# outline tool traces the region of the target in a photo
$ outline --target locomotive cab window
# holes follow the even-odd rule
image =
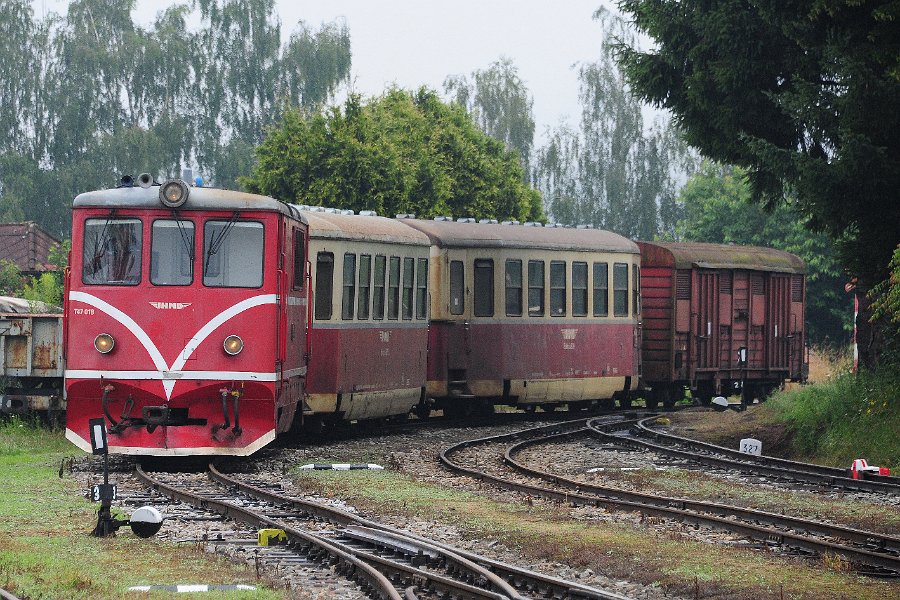
[[[461,315],[464,311],[464,266],[462,261],[451,261],[450,268],[450,313],[456,315]]]
[[[212,287],[236,287],[257,288],[263,284],[263,264],[264,230],[262,223],[253,221],[239,221],[232,220],[208,220],[204,226],[204,247],[203,284]]]
[[[151,249],[150,282],[155,285],[190,285],[193,280],[194,246],[194,222],[179,219],[175,220],[161,219],[153,222],[151,229]]]
[[[506,262],[505,284],[506,304],[506,312],[507,316],[522,316],[522,260],[508,259]]]
[[[331,253],[321,252],[317,254],[316,269],[315,294],[315,318],[317,321],[330,320],[332,315],[333,289],[334,255]]]
[[[103,218],[99,219],[86,219],[84,229],[82,279],[84,284],[97,285],[136,285],[141,281],[142,255],[142,222],[138,219],[122,219]]]
[[[353,319],[354,315],[354,309],[356,298],[356,255],[349,253],[344,254],[343,273],[342,317],[342,319]]]
[[[614,263],[613,274],[614,316],[628,316],[628,265],[623,263]]]
[[[530,316],[544,316],[544,261],[530,260],[528,264],[528,310]]]
[[[566,263],[561,261],[551,261],[550,266],[550,310],[552,316],[566,316],[566,289],[567,285],[566,278]]]
[[[493,260],[487,259],[476,259],[474,262],[474,308],[475,316],[491,317],[494,313],[494,265]]]
[[[594,293],[593,300],[593,315],[598,317],[601,316],[608,316],[609,312],[609,293],[608,270],[608,263],[602,262],[595,262],[593,265],[593,289]]]

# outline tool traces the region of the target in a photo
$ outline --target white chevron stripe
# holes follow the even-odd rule
[[[151,379],[161,379],[168,400],[171,394],[177,379],[194,377],[179,377],[174,374],[191,372],[181,372],[182,368],[196,348],[216,329],[235,316],[253,307],[269,304],[275,304],[277,296],[273,294],[263,294],[246,299],[226,309],[207,322],[188,342],[176,358],[171,367],[167,364],[159,350],[147,333],[127,314],[103,300],[87,292],[72,291],[69,295],[70,301],[79,301],[94,307],[109,315],[129,330],[140,342],[150,355],[160,375]],[[204,379],[209,377],[195,377]]]

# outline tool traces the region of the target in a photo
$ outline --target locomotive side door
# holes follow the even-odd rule
[[[295,418],[299,419],[302,408],[305,380],[308,362],[307,326],[308,310],[307,248],[308,240],[308,228],[304,223],[288,220],[285,230],[283,252],[285,259],[280,293],[284,300],[281,304],[283,311],[281,318],[282,329],[280,335],[282,361],[282,381],[283,389],[279,403],[280,411],[278,422],[278,432],[287,431]]]

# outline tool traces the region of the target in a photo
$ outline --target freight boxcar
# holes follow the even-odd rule
[[[404,219],[404,223],[427,234],[430,239],[431,324],[428,352],[428,394],[444,412],[459,416],[491,410],[494,404],[506,404],[532,410],[539,406],[550,410],[563,403],[578,407],[619,398],[627,406],[639,380],[638,322],[640,304],[638,294],[639,254],[636,244],[619,235],[601,230],[479,223],[465,219],[456,221]]]
[[[643,332],[642,355],[644,380],[651,389],[647,404],[654,406],[661,402],[668,406],[683,397],[686,388],[704,403],[715,396],[740,392],[744,401],[766,397],[786,380],[797,381],[805,380],[808,367],[804,321],[805,293],[804,262],[794,254],[767,248],[700,243],[639,242],[642,265]]]

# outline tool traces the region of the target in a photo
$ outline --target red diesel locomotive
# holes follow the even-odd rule
[[[82,194],[75,199],[73,213],[73,241],[65,311],[65,340],[67,411],[66,438],[90,452],[88,419],[106,418],[110,452],[153,455],[221,454],[244,455],[254,452],[291,426],[302,398],[306,371],[307,296],[306,254],[309,225],[296,207],[262,196],[190,186],[178,179],[157,185],[145,174],[137,187],[126,177],[119,188]]]

